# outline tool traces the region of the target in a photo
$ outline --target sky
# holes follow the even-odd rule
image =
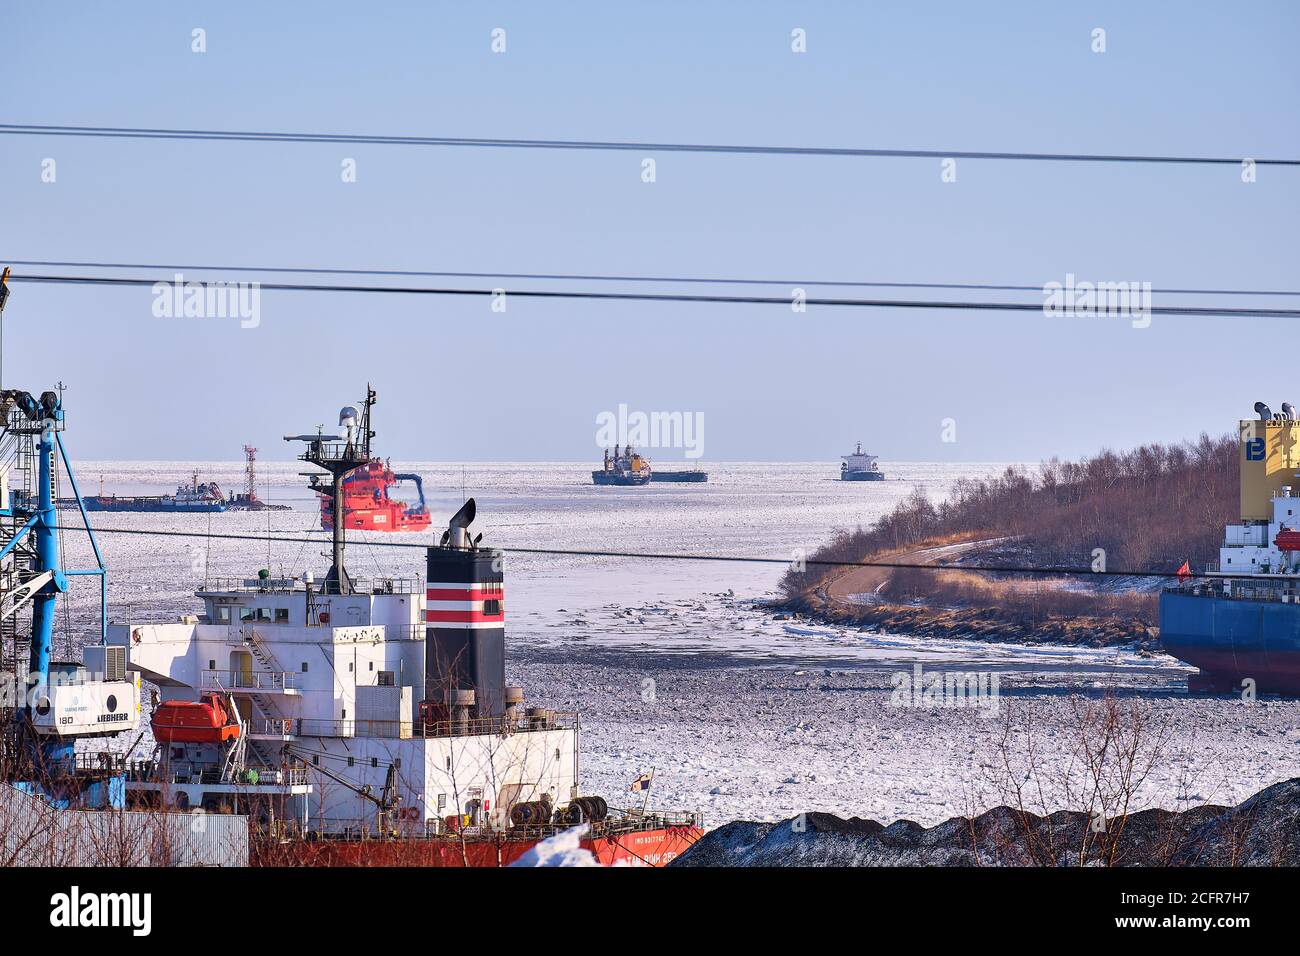
[[[1300,157],[1300,7],[1293,3],[692,3],[51,3],[15,5],[4,13],[0,123],[972,150]],[[1155,317],[1147,329],[1118,318],[1049,318],[1041,314],[749,305],[544,301],[507,295],[504,314],[483,299],[263,291],[256,329],[228,319],[158,318],[150,289],[27,285],[16,279],[5,317],[4,384],[38,391],[65,382],[69,445],[78,458],[234,460],[249,441],[269,460],[293,457],[281,436],[335,424],[338,408],[377,388],[377,449],[395,458],[424,460],[595,459],[597,416],[620,407],[703,417],[703,460],[834,460],[859,440],[885,460],[1023,461],[1227,431],[1256,401],[1300,400],[1274,356],[1290,354],[1290,319]],[[1150,282],[1154,287],[1296,289],[1300,168],[1264,167],[1246,184],[1238,167],[958,161],[956,182],[944,182],[938,160],[656,153],[655,182],[643,182],[641,153],[92,139],[0,135],[0,262],[16,259],[352,268],[1027,284],[1079,279]],[[1298,305],[1276,299],[1227,300],[1227,305]],[[792,30],[805,30],[806,53],[792,52]],[[193,30],[203,29],[207,52],[193,52]],[[495,29],[505,30],[506,52],[492,52]],[[1105,29],[1106,52],[1093,52],[1095,29]]]

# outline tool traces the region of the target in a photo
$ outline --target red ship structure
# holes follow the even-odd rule
[[[350,530],[383,531],[423,531],[429,528],[431,519],[424,495],[421,476],[414,473],[395,473],[389,463],[377,458],[368,459],[342,479],[342,508],[344,516],[343,528]],[[369,438],[374,434],[370,427],[370,410],[375,398],[371,390],[361,412],[350,406],[342,411],[355,421],[359,420],[358,428],[366,436],[363,447],[369,452]],[[334,523],[334,496],[313,484],[320,498],[322,529],[332,530]],[[415,486],[419,501],[412,503],[391,497],[389,491],[404,481],[411,481]]]

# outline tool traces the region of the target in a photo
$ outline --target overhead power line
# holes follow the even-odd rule
[[[731,295],[668,293],[608,292],[584,290],[528,290],[506,290],[509,297],[543,299],[744,304],[789,306],[793,300],[788,296]],[[802,301],[809,306],[1032,312],[1043,313],[1044,305],[1040,302],[1019,303],[1001,302],[805,297]],[[280,291],[363,293],[467,297],[489,297],[498,294],[494,289],[282,283],[258,283],[260,289]],[[1300,309],[1173,306],[1151,306],[1142,312],[1155,316],[1269,318],[1300,318]],[[22,282],[129,287],[170,286],[172,278],[161,279],[59,275],[16,275],[11,275],[11,282]],[[1098,315],[1106,315],[1105,310],[1095,310]]]
[[[0,124],[0,134],[134,139],[355,144],[520,149],[659,152],[871,158],[912,158],[1071,162],[1206,165],[1240,165],[1245,157],[963,150],[751,145],[620,141],[471,137],[445,137],[336,133],[291,132],[18,124]],[[1253,159],[1259,166],[1300,166],[1300,159]]]
[[[726,277],[516,272],[452,271],[266,266],[239,266],[206,264],[138,263],[54,260],[28,260],[0,257],[0,261],[9,265],[62,268],[153,269],[187,271],[319,275],[357,275],[383,277],[475,278],[521,280],[620,282],[656,284],[758,285],[790,287],[909,288],[991,291],[1022,291],[1042,293],[1042,285],[943,282],[749,278]],[[1222,295],[1239,296],[1300,296],[1300,290],[1273,290],[1153,288],[1152,294]]]
[[[1060,576],[1122,577],[1167,579],[1188,577],[1177,572],[1114,570],[1095,571],[1090,568],[1054,566],[929,564],[912,564],[903,562],[824,560],[809,557],[802,560],[807,567],[873,568]],[[661,552],[634,552],[599,550],[515,547],[496,548],[504,553],[555,556],[745,563],[792,566],[795,562],[791,558]],[[294,544],[311,543],[328,544],[328,538],[295,537],[284,535],[250,535],[176,530],[119,528],[96,526],[93,533],[246,541],[264,544],[270,542]],[[430,542],[364,540],[351,542],[356,545],[424,550],[432,546]],[[58,530],[81,531],[80,527],[55,525]]]

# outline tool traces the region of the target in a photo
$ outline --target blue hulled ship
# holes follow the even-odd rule
[[[1241,521],[1227,526],[1218,564],[1163,591],[1160,600],[1160,640],[1168,652],[1202,670],[1188,682],[1191,689],[1240,690],[1251,685],[1264,692],[1300,693],[1300,477],[1300,422],[1289,402],[1276,415],[1264,403],[1256,403],[1257,420],[1241,422],[1240,463],[1241,489]]]
[[[227,510],[228,504],[223,493],[215,482],[200,483],[196,472],[190,485],[180,485],[174,495],[149,496],[122,496],[101,494],[85,497],[84,502],[86,510],[96,512],[162,512],[219,513]]]

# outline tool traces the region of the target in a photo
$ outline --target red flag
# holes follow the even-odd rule
[[[1180,582],[1185,580],[1191,577],[1193,573],[1189,565],[1188,561],[1184,561],[1177,571],[1177,575]]]

